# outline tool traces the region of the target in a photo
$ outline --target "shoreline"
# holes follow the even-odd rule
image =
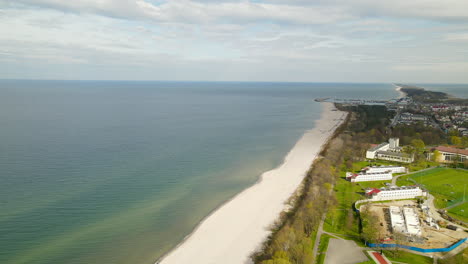
[[[399,93],[399,96],[396,98],[399,99],[406,97],[406,93],[405,93],[402,91],[401,90],[402,86],[401,86],[394,84],[393,85],[395,86],[395,90]]]
[[[286,202],[296,191],[302,182],[308,170],[334,132],[345,119],[347,112],[337,111],[332,103],[322,103],[322,111],[320,119],[316,120],[314,128],[305,132],[285,157],[283,163],[274,169],[264,172],[255,183],[216,208],[198,224],[192,232],[188,235],[174,248],[155,262],[159,264],[210,263],[251,263],[250,255],[259,248],[271,232],[269,227],[279,218],[281,212],[286,209]]]

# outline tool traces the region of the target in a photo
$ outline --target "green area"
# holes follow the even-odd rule
[[[330,235],[326,234],[322,234],[320,240],[318,250],[318,254],[316,263],[319,264],[323,264],[325,260],[329,242],[330,238],[332,238]]]
[[[397,181],[398,186],[407,185],[414,185],[415,183],[419,184],[429,191],[436,198],[435,203],[436,207],[443,208],[463,201],[465,186],[468,185],[468,171],[464,170],[440,167],[429,170],[420,172],[406,176],[402,176]],[[468,215],[464,215],[464,217],[468,217]]]
[[[449,215],[453,217],[461,220],[465,222],[468,222],[468,203],[466,202],[463,203],[448,210]]]
[[[390,261],[394,261],[408,263],[428,264],[432,264],[433,263],[433,259],[429,257],[424,256],[410,253],[405,251],[399,250],[384,250],[383,253]]]
[[[342,178],[339,178],[336,183],[334,190],[337,202],[335,206],[329,208],[324,225],[324,230],[331,233],[335,233],[355,236],[359,237],[359,217],[353,210],[353,206],[354,202],[364,198],[363,191],[359,185],[355,183],[351,183]]]
[[[464,250],[455,255],[454,256],[443,259],[438,260],[438,263],[441,264],[455,264],[464,263],[468,263],[468,248],[465,248]]]

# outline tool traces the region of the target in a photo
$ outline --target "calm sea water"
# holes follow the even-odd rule
[[[160,256],[183,239],[205,215],[241,190],[254,183],[262,172],[278,166],[291,147],[320,115],[321,107],[313,98],[329,96],[359,98],[392,98],[398,96],[391,84],[249,83],[57,81],[4,81],[0,85],[0,263],[100,263],[152,263]]]

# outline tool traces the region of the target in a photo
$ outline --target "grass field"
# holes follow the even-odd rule
[[[352,208],[354,202],[363,198],[361,187],[355,183],[351,183],[342,178],[339,178],[336,183],[334,190],[337,201],[337,205],[329,209],[327,215],[324,225],[324,230],[332,233],[336,233],[348,235],[359,236],[359,232],[358,217]]]
[[[468,171],[449,168],[435,168],[430,170],[417,173],[407,176],[400,177],[397,182],[398,186],[415,184],[408,179],[412,179],[424,187],[429,190],[430,193],[436,197],[435,205],[439,208],[444,208],[450,205],[463,200],[465,185],[468,185]]]
[[[323,264],[325,260],[329,242],[331,236],[327,234],[322,234],[319,245],[318,251],[318,255],[316,263],[319,264]]]
[[[465,222],[468,222],[468,202],[466,202],[459,205],[448,210],[449,214],[450,215],[455,218],[457,218]]]
[[[384,254],[389,260],[407,263],[430,264],[434,263],[432,258],[419,255],[400,250],[384,250],[383,252]]]

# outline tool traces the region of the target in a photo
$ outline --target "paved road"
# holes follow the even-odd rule
[[[325,212],[322,217],[321,221],[318,228],[316,238],[313,249],[314,263],[316,262],[318,256],[317,254],[318,248],[320,241],[321,235],[322,235],[324,231],[323,230],[323,226],[326,216],[327,212]]]
[[[441,216],[437,210],[437,209],[434,204],[434,196],[433,196],[430,194],[428,194],[428,199],[427,201],[429,206],[429,210],[431,214],[432,218],[436,219],[434,220],[439,220],[447,222],[452,225],[454,225],[466,231],[468,230],[468,229],[462,226],[451,222],[445,219]]]

